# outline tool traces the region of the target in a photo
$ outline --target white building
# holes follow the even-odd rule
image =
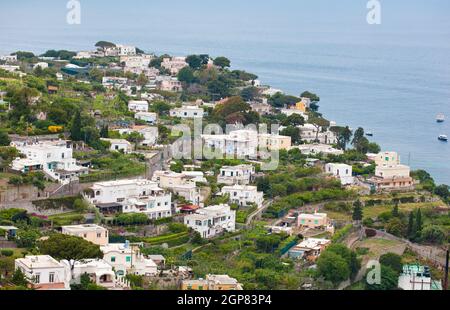
[[[118,131],[121,135],[124,134],[129,134],[133,132],[136,132],[142,135],[144,139],[140,143],[141,145],[146,146],[152,146],[156,144],[158,137],[158,128],[156,127],[145,126],[139,125],[137,125],[130,128],[124,128],[118,129]]]
[[[28,255],[24,258],[15,259],[15,269],[19,269],[24,273],[25,277],[31,281],[34,285],[35,289],[40,290],[70,290],[70,275],[68,275],[64,264],[60,263],[49,255],[40,255],[34,256]]]
[[[127,242],[122,244],[109,244],[100,248],[104,255],[103,260],[113,267],[117,276],[123,276],[128,273],[133,274],[147,276],[153,276],[157,274],[157,264],[152,260],[145,257],[140,251],[138,246],[131,245]]]
[[[97,285],[110,289],[117,287],[116,275],[114,271],[112,266],[105,261],[101,259],[87,259],[85,260],[72,262],[72,265],[67,260],[62,260],[61,263],[65,265],[67,274],[70,274],[70,282],[73,284],[80,284],[81,276],[85,274],[89,276],[90,280]],[[72,266],[73,264],[73,269],[71,269]]]
[[[258,151],[258,135],[257,131],[253,130],[246,130],[238,130],[232,131],[228,134],[201,135],[205,146],[208,147],[213,152],[217,152],[221,154],[236,156],[240,158],[250,157],[254,158],[257,157]]]
[[[178,195],[182,197],[186,200],[195,205],[202,206],[203,199],[198,186],[197,188],[196,182],[197,176],[190,176],[184,173],[178,173],[170,171],[155,171],[152,180],[158,183],[161,188],[167,189]]]
[[[123,213],[144,213],[151,219],[157,219],[172,216],[171,201],[171,194],[166,192],[158,186],[155,182],[144,179],[123,179],[125,180],[110,181],[94,183],[91,188],[92,192],[92,196],[87,198],[93,205],[100,206],[110,204],[121,204]]]
[[[188,105],[183,105],[182,107],[178,108],[174,108],[170,110],[170,116],[172,117],[187,118],[200,118],[204,116],[204,109],[196,106]]]
[[[323,144],[336,144],[337,142],[337,138],[335,133],[329,130],[322,131],[322,127],[318,129],[312,124],[307,123],[307,124],[296,126],[299,128],[300,132],[300,136],[301,140],[307,143],[309,143],[316,142],[316,138],[317,138],[317,142]]]
[[[39,67],[42,69],[47,69],[49,66],[49,64],[45,62],[39,62],[33,65],[33,69],[35,69]]]
[[[211,238],[224,231],[232,232],[235,231],[235,211],[230,209],[229,205],[217,205],[199,209],[194,214],[186,215],[184,219],[184,224],[198,232],[199,232],[202,238]]]
[[[17,55],[2,55],[4,56],[0,56],[0,60],[3,61],[5,61],[7,63],[13,63],[17,62]]]
[[[102,141],[105,141],[110,143],[110,150],[113,151],[123,151],[123,153],[127,154],[132,152],[133,151],[133,147],[131,143],[125,139],[117,139],[101,138]]]
[[[118,50],[118,56],[129,56],[136,55],[136,48],[135,46],[125,45],[117,44],[116,47]]]
[[[332,147],[332,146],[324,144],[305,144],[301,145],[291,147],[299,149],[302,154],[314,156],[315,155],[323,154],[324,155],[340,155],[344,154],[344,151]]]
[[[132,100],[128,102],[128,107],[129,111],[136,112],[148,112],[148,102],[145,100]]]
[[[257,186],[241,185],[236,184],[232,186],[224,186],[221,191],[221,195],[229,194],[229,199],[230,203],[235,203],[241,206],[246,206],[250,204],[255,204],[259,209],[262,205],[263,201],[263,192],[257,191]]]
[[[400,158],[396,152],[381,152],[375,156],[376,169],[375,170],[375,175],[373,178],[369,179],[369,183],[373,184],[377,190],[409,189],[413,188],[413,180],[410,176],[410,167],[405,165],[400,164]]]
[[[252,165],[241,164],[243,165],[231,166],[223,166],[220,170],[219,174],[217,178],[217,182],[220,183],[230,185],[238,184],[245,185],[249,184],[252,176],[255,174],[255,167]]]
[[[62,226],[62,234],[65,234],[80,237],[95,244],[100,245],[105,245],[109,243],[109,237],[108,230],[101,226],[93,224],[83,224],[79,225]]]
[[[73,150],[70,143],[71,142],[59,140],[60,141],[46,141],[33,143],[23,142],[12,142],[10,146],[13,146],[26,156],[25,158],[17,158],[13,161],[11,166],[13,170],[19,171],[25,173],[38,170],[42,171],[53,180],[56,180],[64,184],[77,179],[79,175],[88,174],[88,168],[76,165],[76,159],[73,158]]]
[[[325,172],[334,176],[340,179],[342,185],[349,185],[354,183],[354,179],[352,175],[352,166],[346,164],[334,163],[329,163],[325,165]]]
[[[134,117],[137,119],[142,120],[150,124],[155,124],[157,121],[157,113],[151,112],[137,112]]]
[[[112,89],[112,88],[119,89],[123,87],[128,83],[128,79],[124,77],[103,77],[102,80],[102,84],[105,88]]]

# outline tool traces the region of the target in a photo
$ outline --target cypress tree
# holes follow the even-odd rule
[[[408,226],[407,231],[407,235],[408,239],[412,239],[415,233],[414,230],[414,214],[415,213],[411,212],[409,214]]]
[[[353,205],[354,206],[353,210],[352,219],[355,221],[361,221],[363,217],[362,206],[361,202],[358,200],[356,200]]]
[[[392,216],[394,217],[398,217],[399,215],[398,202],[395,202],[394,206],[392,210]]]
[[[71,127],[71,139],[75,141],[81,141],[82,139],[82,135],[81,126],[82,128],[81,119],[81,115],[80,111],[77,111],[73,117]]]
[[[415,238],[420,237],[422,230],[422,224],[423,226],[422,220],[421,209],[419,208],[416,213],[415,230],[414,228]]]

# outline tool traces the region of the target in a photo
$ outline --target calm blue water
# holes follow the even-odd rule
[[[173,54],[208,53],[213,56],[225,55],[231,59],[234,67],[256,73],[263,82],[296,95],[308,89],[321,95],[321,110],[328,118],[355,128],[361,126],[375,134],[373,138],[385,150],[395,150],[401,153],[403,163],[429,171],[438,182],[450,184],[450,144],[437,141],[438,134],[450,134],[450,0],[413,1],[401,0],[382,1],[382,25],[370,26],[365,22],[366,0],[317,1],[242,1],[234,0],[218,3],[204,0],[192,1],[173,0],[169,4],[161,0],[120,2],[101,0],[82,1],[82,25],[69,26],[65,23],[66,1],[2,1],[0,8],[0,53],[24,50],[39,52],[52,48],[63,48],[77,50],[90,49],[97,40],[109,40],[119,43],[134,44],[147,51]],[[448,121],[442,124],[435,123],[435,115],[441,112],[447,115]]]

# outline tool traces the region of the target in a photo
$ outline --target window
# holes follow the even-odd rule
[[[101,233],[97,233],[97,238],[101,238]]]
[[[111,258],[111,262],[115,262],[116,260],[116,259],[113,255]]]
[[[49,273],[49,283],[54,283],[55,274],[53,273]]]
[[[126,262],[131,262],[131,256],[126,256]]]
[[[39,284],[40,282],[40,273],[38,273],[34,275],[34,282],[35,284]]]

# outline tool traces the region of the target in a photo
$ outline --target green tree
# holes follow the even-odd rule
[[[186,61],[189,65],[190,68],[194,69],[198,69],[202,66],[203,62],[203,58],[198,55],[190,55],[186,57]]]
[[[379,284],[370,284],[366,281],[366,289],[369,290],[393,290],[397,288],[398,282],[398,276],[396,272],[387,266],[381,265],[381,280]],[[368,277],[365,278],[368,279]]]
[[[394,204],[392,211],[392,216],[395,217],[399,217],[400,213],[399,215],[399,209],[398,202],[397,200]]]
[[[317,272],[327,280],[332,282],[337,285],[340,282],[348,279],[350,275],[350,269],[347,263],[344,258],[337,254],[331,251],[325,250],[319,257],[317,261]]]
[[[363,217],[363,214],[362,205],[359,199],[355,201],[353,205],[353,210],[352,219],[355,221],[361,221]]]
[[[285,128],[279,133],[282,135],[291,137],[291,140],[292,144],[298,144],[301,142],[300,133],[300,129],[297,127],[291,126],[289,126]]]
[[[187,84],[191,84],[195,82],[196,80],[193,69],[189,67],[184,67],[179,71],[177,76],[179,81]]]
[[[390,219],[386,225],[386,231],[389,233],[398,237],[402,237],[405,233],[405,226],[402,221],[402,220],[397,217],[395,218]]]
[[[422,228],[423,224],[422,219],[421,209],[419,208],[416,213],[415,221],[414,236],[416,238],[420,238],[422,232]]]
[[[250,101],[255,99],[259,94],[259,90],[257,87],[251,86],[252,87],[247,87],[242,90],[240,96],[246,101]]]
[[[75,262],[83,260],[83,259],[102,258],[103,254],[99,245],[94,244],[80,237],[56,233],[51,235],[50,235],[48,239],[41,241],[39,246],[41,253],[49,255],[58,260],[68,260],[71,264],[71,269],[73,269]]]
[[[10,140],[8,135],[6,131],[0,130],[0,146],[8,146],[10,144],[11,140]]]
[[[231,65],[231,63],[229,59],[225,57],[216,57],[213,62],[214,64],[215,65],[222,68],[230,67]]]
[[[414,227],[415,229],[414,220],[414,214],[415,213],[411,212],[409,214],[408,221],[407,232],[407,236],[410,240],[411,239],[414,237]]]
[[[21,270],[22,269],[18,268],[14,271],[11,281],[12,283],[17,286],[27,287],[29,283],[29,282],[25,275]]]
[[[439,226],[435,225],[428,225],[423,229],[422,233],[421,238],[423,241],[435,244],[443,244],[446,239],[446,234],[444,230]]]
[[[316,130],[316,134],[315,141],[318,141],[318,136],[321,128],[326,127],[328,127],[330,123],[329,121],[321,117],[314,117],[309,120],[309,122],[314,126]]]
[[[400,255],[393,253],[387,253],[382,255],[381,255],[379,260],[380,264],[389,267],[397,273],[398,276],[401,273],[403,264],[402,263],[402,258]]]
[[[82,128],[81,113],[79,110],[75,112],[75,114],[72,119],[70,132],[71,134],[70,136],[72,140],[77,141],[83,141]]]
[[[338,147],[343,150],[345,150],[347,145],[350,141],[351,135],[352,137],[352,132],[348,126],[344,127],[340,126],[334,126],[330,127],[330,131],[332,131],[336,135]]]
[[[299,126],[304,125],[305,121],[305,119],[300,114],[294,113],[293,114],[287,117],[282,123],[283,126]]]

